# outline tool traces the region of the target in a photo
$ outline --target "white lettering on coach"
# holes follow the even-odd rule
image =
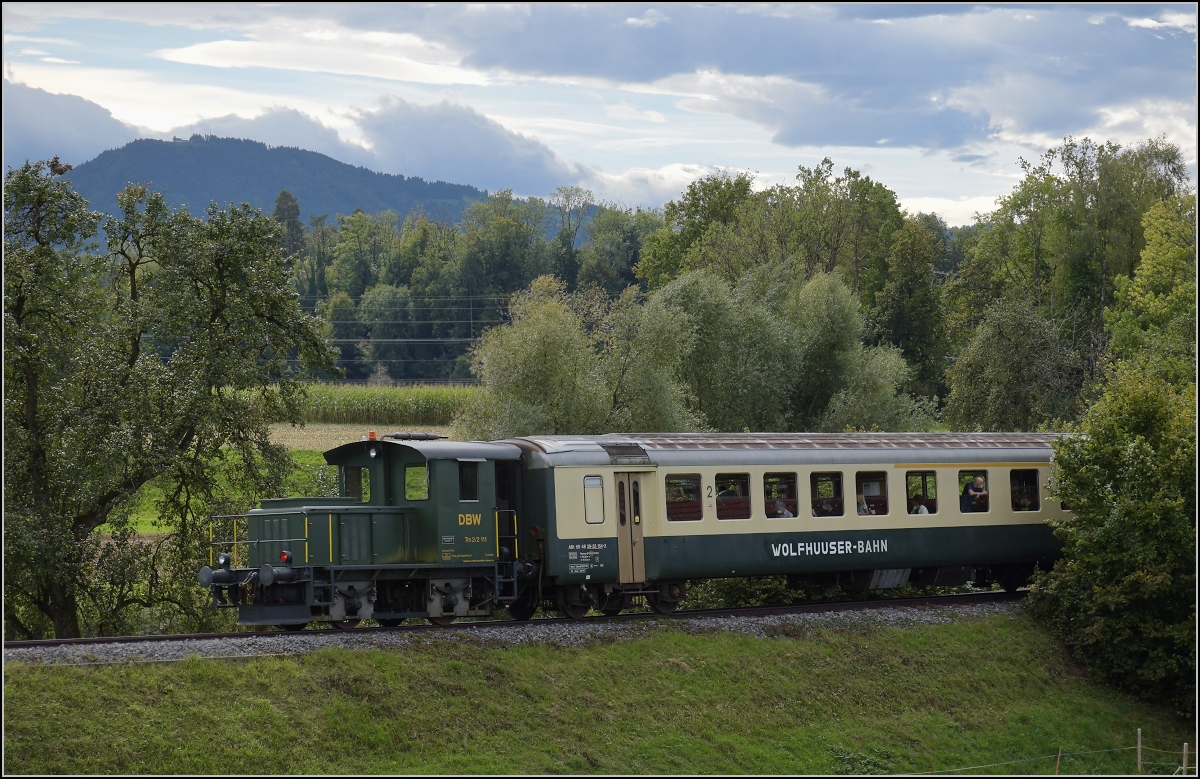
[[[770,543],[771,550],[774,557],[785,557],[880,553],[886,553],[888,549],[888,541],[884,539],[866,539],[857,541],[809,542],[792,542]]]

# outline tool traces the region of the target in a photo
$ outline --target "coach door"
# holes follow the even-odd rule
[[[653,499],[655,476],[653,472],[616,473],[619,569],[621,583],[639,583],[645,581],[645,566],[643,534],[648,512],[652,512],[656,504]]]

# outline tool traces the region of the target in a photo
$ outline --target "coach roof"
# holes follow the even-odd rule
[[[530,453],[534,466],[622,464],[635,471],[637,465],[699,465],[813,463],[925,462],[1032,461],[1048,461],[1052,444],[1061,434],[1004,433],[641,433],[592,436],[530,436],[508,440]]]

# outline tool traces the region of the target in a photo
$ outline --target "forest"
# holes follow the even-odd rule
[[[580,187],[560,187],[547,200],[501,191],[468,206],[461,221],[452,225],[417,210],[402,217],[391,211],[299,219],[300,205],[286,190],[275,201],[302,306],[325,320],[345,381],[481,381],[484,391],[464,427],[472,435],[630,430],[921,430],[940,423],[957,430],[1033,430],[1079,419],[1114,351],[1160,350],[1169,360],[1195,360],[1191,315],[1195,267],[1142,269],[1149,233],[1192,221],[1195,204],[1179,147],[1157,138],[1129,147],[1070,138],[1034,160],[1019,159],[1019,182],[971,225],[948,227],[937,214],[906,212],[886,184],[827,160],[798,170],[793,184],[757,189],[748,173],[700,178],[660,210],[597,202]],[[1174,301],[1154,304],[1163,335],[1147,340],[1138,310],[1148,293]]]

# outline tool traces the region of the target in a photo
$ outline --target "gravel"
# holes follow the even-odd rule
[[[96,643],[58,647],[4,648],[4,663],[87,665],[135,662],[173,662],[191,657],[228,658],[293,655],[334,647],[355,650],[386,650],[447,641],[468,641],[493,648],[538,643],[568,647],[640,637],[657,630],[676,630],[692,634],[735,632],[759,638],[805,635],[824,629],[844,629],[866,631],[885,627],[899,628],[955,622],[966,619],[1016,613],[1020,603],[1005,602],[924,608],[889,607],[866,610],[760,616],[709,617],[690,619],[646,619],[611,622],[570,622],[535,620],[519,625],[416,631],[355,631],[311,630],[295,633],[274,632],[229,638],[125,643]]]

